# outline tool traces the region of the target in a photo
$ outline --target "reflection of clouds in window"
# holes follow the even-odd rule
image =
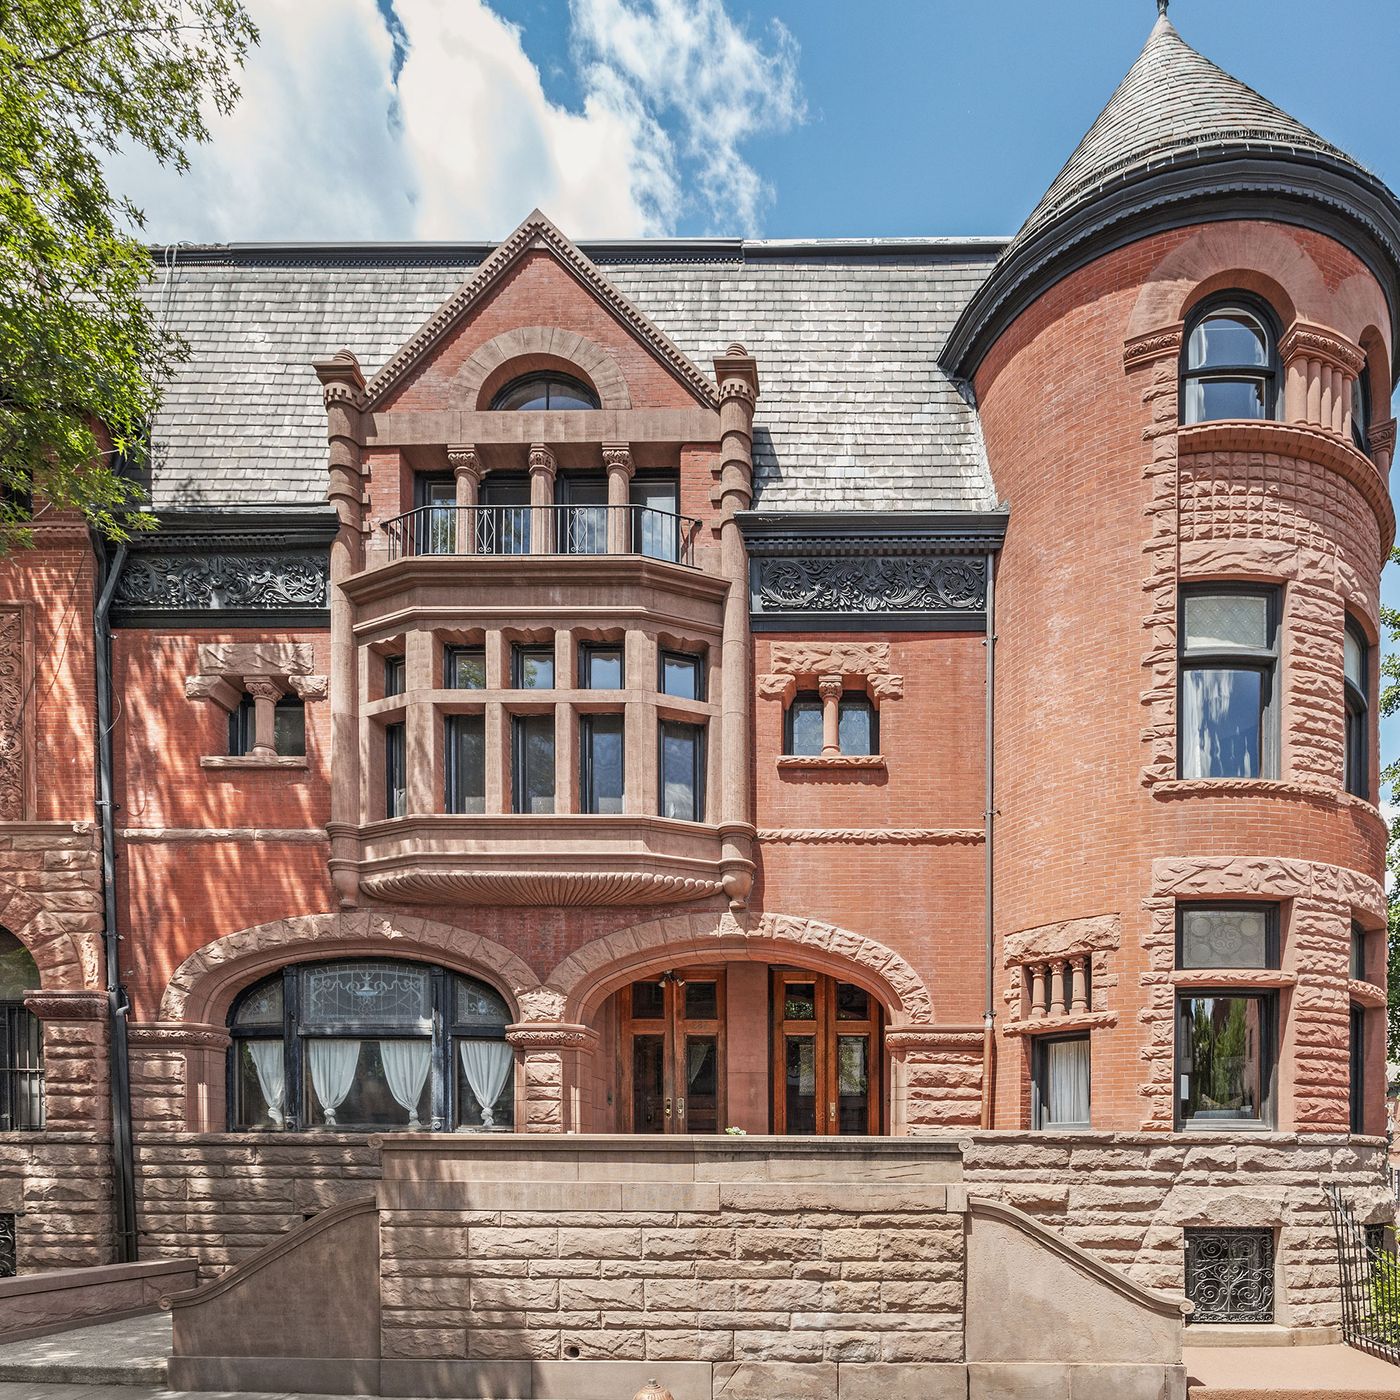
[[[1195,669],[1183,672],[1181,688],[1181,742],[1182,774],[1183,778],[1256,777],[1260,775],[1259,734],[1263,678],[1259,672],[1243,670]]]

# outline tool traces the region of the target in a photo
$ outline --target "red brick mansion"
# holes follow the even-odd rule
[[[1374,175],[1192,50],[1166,19],[1016,238],[819,242],[667,240],[579,245],[537,212],[500,245],[240,245],[171,249],[150,293],[193,349],[153,427],[152,497],[161,528],[124,548],[96,543],[77,519],[43,519],[0,576],[0,1273],[193,1253],[211,1278],[310,1219],[372,1196],[389,1157],[470,1162],[509,1150],[523,1180],[572,1136],[663,1162],[677,1134],[711,1138],[704,1152],[858,1137],[871,1162],[931,1138],[960,1157],[960,1184],[928,1188],[953,1211],[962,1190],[1017,1208],[1141,1286],[1190,1296],[1194,1324],[1334,1326],[1338,1303],[1322,1180],[1341,1182],[1368,1220],[1383,1217],[1385,949],[1376,715],[1379,577],[1396,529],[1388,492],[1400,285],[1400,202]],[[607,1301],[569,1305],[548,1288],[513,1295],[515,1357],[586,1358],[610,1325]],[[383,1365],[486,1357],[472,1321],[399,1319],[386,1265]],[[732,1278],[727,1311],[693,1290],[668,1331],[729,1341],[645,1344],[645,1356],[720,1364],[746,1356]],[[949,1362],[934,1343],[875,1340],[873,1360]],[[771,1301],[769,1333],[799,1336],[801,1311]],[[394,1209],[426,1210],[406,1166]],[[651,1310],[651,1281],[617,1311]],[[601,1287],[607,1248],[582,1247]],[[564,1262],[562,1225],[543,1251]]]

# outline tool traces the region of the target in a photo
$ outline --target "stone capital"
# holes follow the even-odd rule
[[[528,461],[530,475],[545,474],[552,478],[556,472],[557,464],[555,454],[547,445],[540,443],[532,443],[529,448]]]
[[[630,446],[624,443],[603,443],[601,448],[604,467],[609,474],[616,472],[624,472],[629,479],[634,473],[635,469]]]
[[[447,447],[447,458],[449,466],[457,476],[471,476],[479,480],[485,474],[476,446],[465,444],[454,444]]]
[[[228,1030],[225,1026],[190,1022],[159,1022],[141,1023],[133,1022],[128,1025],[128,1038],[131,1045],[147,1049],[203,1049],[219,1051],[227,1049],[232,1040]]]
[[[837,674],[820,676],[818,680],[818,692],[823,700],[840,700],[844,688],[842,675]]]
[[[1283,336],[1279,345],[1280,355],[1285,365],[1297,359],[1316,359],[1353,377],[1359,374],[1365,365],[1365,353],[1345,337],[1325,327],[1301,320],[1295,322]]]
[[[27,1009],[41,1021],[101,1021],[107,1017],[108,998],[106,993],[98,989],[37,990],[26,993],[24,1003]]]
[[[599,1043],[599,1032],[581,1024],[526,1022],[507,1026],[505,1040],[528,1054],[534,1052],[561,1052],[592,1053]]]
[[[262,700],[275,704],[283,698],[285,689],[280,683],[266,676],[248,676],[244,678],[245,691],[256,700]]]

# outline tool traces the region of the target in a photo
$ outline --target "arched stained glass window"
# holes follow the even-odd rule
[[[236,1130],[290,1131],[511,1130],[514,1110],[514,1053],[504,1034],[512,1016],[503,997],[485,984],[440,967],[393,960],[359,960],[293,965],[247,989],[234,1004],[230,1020],[231,1127]]]
[[[600,406],[597,395],[581,380],[557,373],[538,373],[524,376],[512,381],[496,394],[491,403],[492,411],[546,411],[597,410]]]

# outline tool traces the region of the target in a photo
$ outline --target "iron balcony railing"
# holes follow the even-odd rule
[[[1344,1340],[1347,1344],[1400,1366],[1400,1266],[1393,1231],[1382,1225],[1362,1226],[1335,1184],[1324,1185],[1335,1236],[1340,1278]]]
[[[635,555],[694,566],[694,550],[701,523],[696,519],[641,505],[452,506],[431,504],[383,522],[391,560],[419,556],[448,555]]]

